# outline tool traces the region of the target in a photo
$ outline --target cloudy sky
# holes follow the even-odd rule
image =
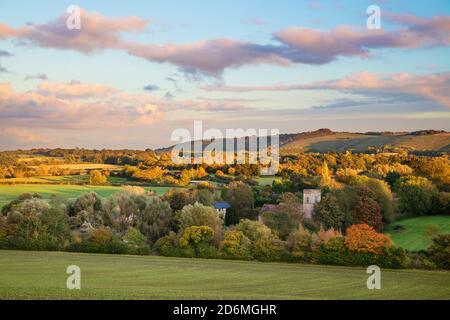
[[[0,149],[43,147],[127,148],[154,148],[170,144],[172,130],[179,128],[193,129],[193,120],[202,120],[205,128],[254,128],[279,129],[282,133],[308,131],[326,127],[338,131],[405,131],[424,129],[450,129],[450,2],[439,0],[416,1],[398,0],[271,1],[250,0],[242,1],[179,0],[125,1],[48,1],[0,0]],[[366,7],[376,3],[381,9],[381,30],[368,30]],[[71,4],[81,7],[81,30],[67,28],[67,9]]]

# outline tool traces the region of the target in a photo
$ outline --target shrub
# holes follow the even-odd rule
[[[250,240],[246,237],[244,235],[241,231],[227,231],[224,236],[224,240],[220,244],[220,257],[228,259],[249,259],[250,257],[251,244]]]
[[[392,246],[392,243],[389,237],[388,237],[383,234],[378,233],[371,227],[365,224],[357,224],[359,225],[354,225],[347,229],[345,240],[345,245],[348,250],[363,253],[368,253],[381,254],[383,248],[388,248]]]
[[[208,226],[191,226],[184,229],[178,241],[180,247],[185,256],[192,256],[194,253],[193,257],[212,258],[215,254],[215,248],[211,244],[214,237],[214,233],[213,229]]]
[[[298,261],[307,262],[311,260],[312,248],[311,250],[312,242],[312,236],[310,232],[306,230],[302,225],[298,229],[290,234],[287,241],[287,246],[293,257]]]
[[[439,268],[443,269],[450,270],[450,233],[445,235],[440,235],[433,239],[433,243],[427,250],[427,254],[430,260]]]

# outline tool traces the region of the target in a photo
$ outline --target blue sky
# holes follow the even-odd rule
[[[450,5],[449,1],[316,1],[114,1],[35,1],[0,1],[0,71],[0,83],[6,88],[0,102],[0,132],[5,139],[0,139],[0,148],[7,149],[47,146],[113,148],[151,148],[169,144],[171,131],[180,127],[191,128],[193,120],[203,120],[205,127],[230,128],[276,128],[283,132],[300,132],[326,127],[341,131],[450,129],[450,99],[444,87],[449,83]],[[87,31],[90,37],[71,44],[62,38],[56,22],[73,3],[85,10],[81,18],[92,23],[89,30],[80,29],[80,38]],[[376,3],[381,9],[382,35],[376,39],[366,28],[366,7]],[[105,19],[106,27],[123,18],[118,31],[102,30],[97,20]],[[132,33],[126,28],[131,16],[139,17],[139,25]],[[121,39],[116,43],[101,44],[109,33]],[[326,40],[307,42],[309,31]],[[80,45],[91,45],[94,50],[87,52]],[[321,48],[320,41],[330,41],[329,47]],[[339,27],[352,30],[334,33]],[[144,87],[149,85],[157,90],[145,91]],[[2,36],[1,24],[8,27]],[[29,80],[39,74],[46,77]],[[348,79],[355,79],[348,88]],[[217,53],[217,58],[207,58]]]

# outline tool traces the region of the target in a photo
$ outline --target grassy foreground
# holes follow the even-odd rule
[[[450,234],[450,216],[425,216],[423,217],[419,217],[401,220],[387,226],[385,233],[389,234],[395,244],[396,245],[412,251],[425,250],[429,245],[428,241],[422,236],[428,225],[438,225],[443,234]],[[393,229],[399,225],[403,226],[405,230],[397,231]]]
[[[148,256],[128,256],[50,252],[0,251],[0,299],[450,299],[450,272],[443,271],[381,270],[382,290],[368,290],[366,286],[367,275],[365,268],[359,268],[273,263],[171,258]],[[66,267],[73,264],[78,265],[81,269],[81,290],[69,291],[66,287]]]

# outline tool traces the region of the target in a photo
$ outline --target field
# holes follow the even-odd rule
[[[367,274],[364,268],[337,267],[293,264],[171,258],[148,256],[129,256],[48,252],[0,251],[0,299],[450,299],[450,272],[440,271],[394,270],[382,270],[382,290],[368,290],[366,286]],[[81,269],[81,290],[73,291],[66,289],[66,268],[70,265],[78,265]]]
[[[35,185],[29,184],[27,185],[0,185],[0,208],[10,201],[15,199],[23,193],[38,193],[46,199],[50,198],[53,195],[64,199],[71,198],[75,198],[81,194],[86,192],[93,191],[97,193],[102,197],[108,197],[115,193],[120,191],[122,187],[111,186],[65,185],[47,185],[43,184]],[[147,187],[143,189],[156,191],[157,195],[162,195],[170,189],[169,187],[161,187]]]
[[[438,225],[444,233],[450,233],[450,216],[428,216],[426,217],[420,217],[402,220],[389,225],[386,229],[386,233],[389,234],[396,245],[412,251],[416,251],[426,249],[427,243],[422,236],[424,231],[428,225]],[[394,230],[394,226],[402,225],[406,229],[399,231]]]

